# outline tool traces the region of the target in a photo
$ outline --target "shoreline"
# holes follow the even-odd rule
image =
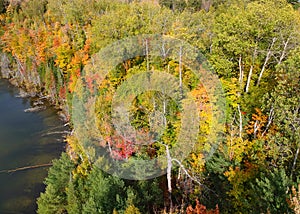
[[[40,80],[34,82],[29,80],[24,76],[20,70],[19,63],[14,63],[12,59],[9,59],[8,54],[0,52],[0,79],[4,79],[8,81],[12,85],[18,88],[18,96],[24,98],[30,98],[34,100],[33,107],[32,109],[28,109],[28,112],[42,110],[38,108],[48,107],[44,106],[45,100],[50,105],[57,110],[57,113],[59,117],[65,124],[69,124],[70,120],[70,115],[67,109],[67,107],[54,97],[51,97],[51,95],[43,93],[43,88],[42,84]],[[39,76],[35,79],[40,79],[39,74],[36,74]],[[31,87],[31,90],[27,89]]]
[[[69,128],[64,126],[64,124],[57,114],[57,110],[46,100],[43,100],[44,110],[25,113],[24,110],[29,108],[40,98],[34,97],[24,97],[18,96],[20,88],[14,85],[7,79],[1,78],[1,106],[3,118],[1,116],[1,143],[2,153],[1,157],[3,161],[0,169],[5,171],[1,175],[1,180],[4,185],[1,189],[1,197],[0,213],[7,211],[13,211],[31,214],[37,209],[37,201],[41,193],[45,192],[45,187],[44,182],[48,175],[49,169],[53,160],[60,158],[62,153],[66,152],[67,145],[65,139],[69,132]],[[18,203],[18,206],[13,206],[12,203]],[[24,204],[20,198],[24,198]]]

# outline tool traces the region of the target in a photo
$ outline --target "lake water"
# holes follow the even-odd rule
[[[50,163],[54,158],[58,158],[64,149],[63,137],[61,133],[67,129],[60,120],[55,109],[51,108],[37,112],[29,112],[25,113],[24,110],[31,107],[33,99],[17,97],[18,93],[18,89],[10,85],[6,80],[0,79],[0,170],[14,169],[23,167]],[[43,181],[47,175],[47,171],[49,167],[38,168],[18,171],[10,173],[0,172],[0,214],[10,214],[14,213],[31,214],[36,213],[36,199],[44,189]]]

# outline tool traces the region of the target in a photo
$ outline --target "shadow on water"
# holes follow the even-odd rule
[[[50,107],[38,112],[29,112],[25,113],[24,110],[31,107],[32,99],[28,98],[21,98],[17,97],[18,93],[18,89],[10,85],[8,81],[0,79],[0,170],[13,169],[21,167],[50,163],[54,159],[59,157],[64,148],[63,137],[58,132],[67,131],[67,129],[59,118],[56,110]],[[0,214],[32,214],[37,212],[36,199],[45,188],[43,181],[47,175],[48,167],[44,167],[9,173],[0,173]]]

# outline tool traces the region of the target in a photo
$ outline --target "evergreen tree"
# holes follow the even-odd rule
[[[46,179],[45,183],[47,186],[45,193],[41,193],[41,195],[38,201],[38,208],[37,212],[40,214],[47,213],[47,214],[56,213],[66,213],[66,207],[68,203],[66,191],[66,188],[71,180],[72,176],[72,171],[75,167],[73,162],[72,162],[67,154],[63,153],[60,159],[53,161],[53,166],[49,170],[48,176]]]

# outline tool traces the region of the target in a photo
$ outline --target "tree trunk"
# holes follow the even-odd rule
[[[260,73],[259,76],[257,83],[257,86],[259,86],[261,79],[267,65],[267,64],[271,57],[272,51],[272,47],[273,49],[274,44],[277,39],[274,37],[272,40],[272,42],[267,52],[266,58]]]
[[[286,55],[286,53],[287,47],[290,39],[289,37],[285,43],[284,41],[284,48],[280,57],[279,61],[277,65],[280,65],[281,64],[283,60]]]
[[[248,93],[249,91],[250,83],[253,71],[253,63],[250,68],[249,74],[248,75],[246,87],[245,92]]]
[[[296,162],[298,158],[299,155],[300,145],[298,145],[298,148],[297,148],[293,163],[292,169],[291,172],[291,177],[292,179],[293,175],[296,165]]]
[[[239,136],[241,140],[242,138],[242,134],[243,126],[242,113],[241,115],[240,105],[238,105],[239,119]]]
[[[148,39],[146,39],[145,42],[146,48],[145,46],[146,50],[146,57],[147,67],[147,71],[148,73],[150,69],[149,66],[149,52]]]
[[[242,64],[242,57],[240,54],[239,59],[239,80],[240,88],[242,88],[243,80],[244,76],[244,72]]]
[[[173,209],[172,198],[172,179],[171,181],[172,177],[171,175],[172,165],[172,160],[168,146],[169,145],[165,145],[166,149],[167,161],[167,178],[168,188],[169,198],[170,208],[170,212],[171,214]]]
[[[254,61],[256,57],[256,55],[257,49],[255,48],[252,58],[252,62],[248,76],[247,81],[247,83],[245,91],[247,93],[249,92],[250,82],[252,77],[254,65]]]

